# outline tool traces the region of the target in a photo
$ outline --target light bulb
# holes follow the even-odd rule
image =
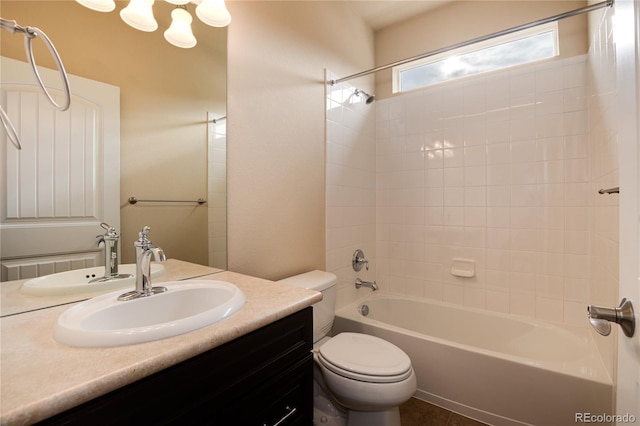
[[[198,18],[208,25],[218,27],[228,26],[231,21],[231,16],[227,9],[223,0],[203,0],[196,8],[196,14]]]
[[[151,32],[157,29],[158,25],[154,17],[152,7],[155,0],[130,0],[129,5],[120,11],[120,15],[124,22],[136,29],[147,32]]]
[[[114,0],[75,0],[80,4],[86,7],[95,11],[102,12],[110,12],[114,10],[116,6]]]
[[[193,48],[197,43],[197,41],[193,34],[191,29],[192,17],[185,9],[177,8],[171,12],[172,22],[169,28],[164,33],[165,39],[170,43],[175,46],[183,48]]]

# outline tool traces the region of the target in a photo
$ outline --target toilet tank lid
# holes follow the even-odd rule
[[[336,275],[328,272],[317,270],[312,271],[286,278],[279,281],[278,282],[296,286],[297,287],[318,291],[322,291],[335,285],[337,281]]]

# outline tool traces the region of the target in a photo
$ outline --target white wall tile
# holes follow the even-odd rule
[[[562,137],[558,137],[554,138],[538,139],[537,142],[537,153],[538,151],[537,160],[540,161],[545,161],[560,160],[565,158],[565,145]]]
[[[335,97],[328,100],[327,149],[327,252],[333,252],[332,265],[343,265],[353,239],[364,238],[374,245],[372,257],[378,264],[376,277],[384,290],[549,321],[575,324],[584,321],[584,304],[589,298],[593,243],[592,219],[601,220],[611,212],[592,210],[592,178],[611,179],[615,156],[601,129],[597,139],[591,139],[590,94],[586,55],[458,82],[374,102],[368,109],[345,106]],[[452,257],[471,257],[478,263],[477,276],[468,280],[449,274]],[[366,140],[366,132],[356,127],[375,119],[375,141]],[[596,252],[605,257],[612,244],[601,236]],[[340,304],[359,296],[349,289],[342,290]],[[374,216],[358,228],[356,211]],[[596,152],[603,160],[594,163],[590,155]],[[371,156],[365,160],[360,150],[370,150]],[[612,225],[607,225],[607,235],[612,234]],[[346,83],[342,90],[353,89]]]
[[[530,294],[516,293],[512,292],[510,296],[510,313],[517,315],[531,317],[535,317],[535,296]]]
[[[543,298],[545,297],[536,297],[536,318],[542,320],[560,323],[564,322],[564,304],[562,300]]]
[[[558,90],[563,88],[562,72],[559,70],[560,66],[555,62],[550,62],[536,66],[535,74],[536,80],[536,91],[540,93]]]
[[[464,207],[460,206],[445,206],[443,209],[443,221],[442,225],[449,226],[464,226]]]
[[[486,293],[486,309],[491,311],[503,313],[509,313],[510,309],[510,298],[508,292],[501,291],[487,290]]]
[[[472,166],[483,165],[487,163],[487,148],[482,145],[477,146],[467,146],[464,150],[464,166]]]
[[[486,166],[469,166],[464,168],[464,182],[465,186],[484,186],[486,183]]]

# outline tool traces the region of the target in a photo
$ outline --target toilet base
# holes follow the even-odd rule
[[[399,410],[397,406],[384,411],[358,411],[350,410],[348,411],[347,426],[401,426]]]
[[[358,411],[343,406],[337,401],[330,391],[326,388],[326,384],[320,368],[317,363],[314,363],[314,426],[401,426],[399,410],[397,405],[386,410],[378,411]]]
[[[347,426],[347,421],[345,416],[335,416],[317,409],[314,409],[314,415],[313,426]]]
[[[347,413],[337,406],[326,393],[317,380],[314,380],[314,426],[347,426]],[[314,367],[315,370],[318,367]]]

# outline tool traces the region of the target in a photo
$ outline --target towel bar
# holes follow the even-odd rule
[[[133,205],[139,202],[156,202],[179,203],[196,203],[200,205],[204,204],[208,201],[204,200],[206,199],[200,198],[196,200],[147,200],[139,199],[133,196],[128,199],[129,203]]]

